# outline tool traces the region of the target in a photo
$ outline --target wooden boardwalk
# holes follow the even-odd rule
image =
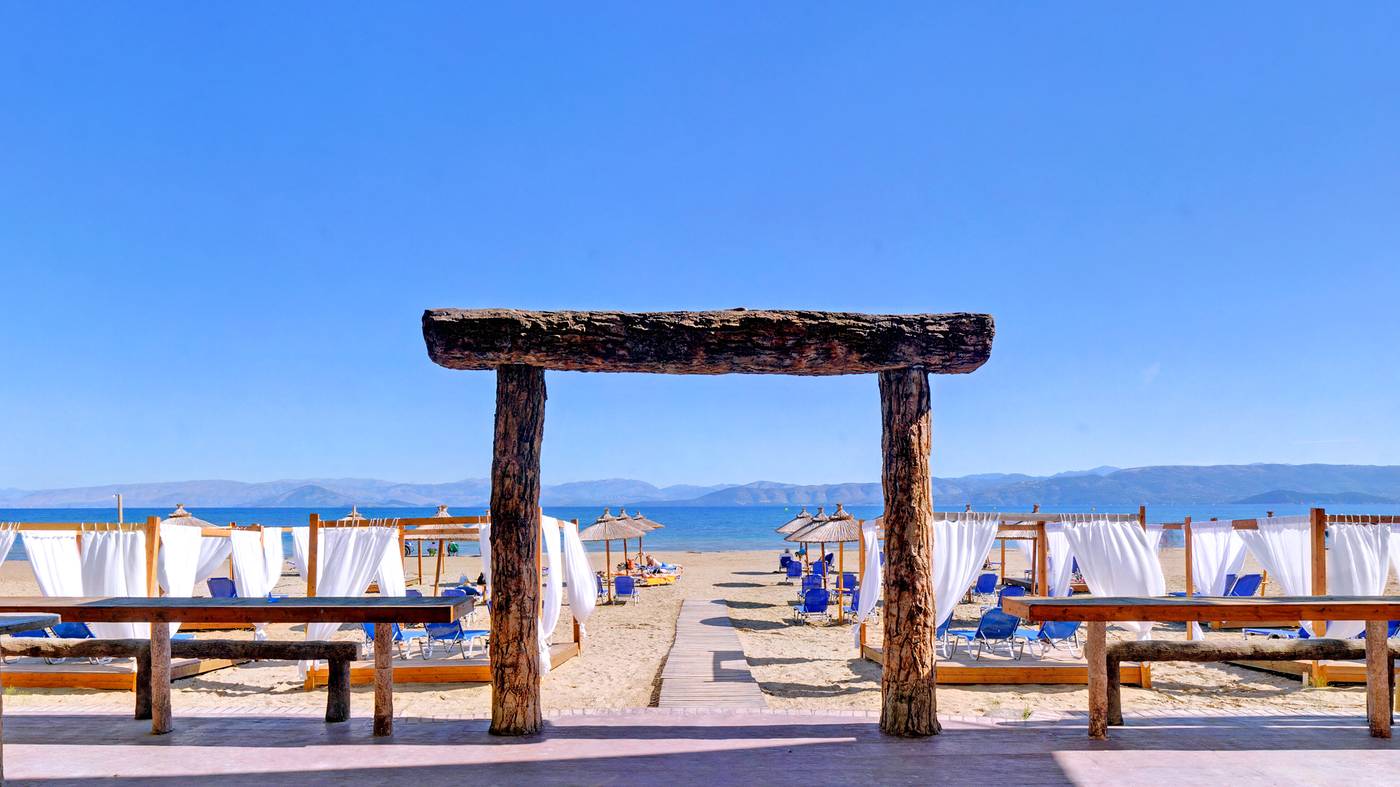
[[[684,600],[678,614],[675,638],[661,675],[661,688],[658,706],[664,708],[704,707],[717,708],[763,708],[767,705],[759,686],[749,669],[737,634],[731,625],[727,606],[721,601]]]

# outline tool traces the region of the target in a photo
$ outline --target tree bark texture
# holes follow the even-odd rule
[[[879,372],[882,420],[883,472],[882,476],[885,510],[886,555],[881,729],[888,734],[911,737],[937,734],[940,728],[936,717],[935,644],[936,619],[932,577],[931,528],[932,507],[930,465],[931,431],[930,394],[927,373],[919,367]]]
[[[963,313],[943,314],[878,315],[813,311],[746,310],[640,313],[588,311],[539,312],[508,309],[426,310],[421,323],[429,356],[434,362],[451,369],[492,369],[518,364],[558,370],[687,374],[753,373],[758,374],[826,375],[878,372],[915,366],[934,373],[970,373],[988,359],[995,331],[992,315]]]
[[[537,561],[540,542],[540,458],[546,396],[543,368],[510,364],[497,370],[497,390],[491,494],[491,562],[493,591],[490,656],[492,691],[492,735],[531,735],[540,731],[542,724],[537,624],[540,602],[540,581]]]

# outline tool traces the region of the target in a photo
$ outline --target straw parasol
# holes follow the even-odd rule
[[[162,524],[167,523],[205,527],[216,527],[212,523],[197,517],[192,514],[185,509],[182,503],[177,503],[176,509],[169,514],[162,522]]]
[[[838,543],[838,603],[844,591],[841,578],[844,574],[844,543],[861,541],[861,524],[838,503],[836,511],[824,522],[815,523],[803,530],[788,536],[787,540],[805,543],[820,543],[822,552],[820,559],[825,559],[825,543]],[[838,610],[838,620],[844,620],[844,608]],[[823,573],[823,587],[827,576]]]
[[[644,516],[639,512],[635,511],[629,518],[623,509],[620,513],[619,519],[621,519],[640,528],[645,533],[660,528],[665,526]],[[638,561],[639,567],[644,558],[643,547],[643,537],[638,535]]]
[[[343,517],[334,521],[363,521],[367,518],[357,510],[357,506],[352,505],[352,509],[350,513]]]
[[[777,528],[776,532],[783,534],[790,534],[798,531],[806,527],[811,523],[812,517],[803,506],[800,512],[792,519]]]
[[[605,566],[606,586],[610,603],[612,599],[610,540],[624,540],[624,556],[626,553],[625,540],[629,538],[637,538],[643,535],[645,531],[635,525],[630,519],[624,520],[612,515],[609,509],[605,509],[604,514],[598,517],[594,524],[580,532],[579,537],[581,541],[603,541],[605,545]]]

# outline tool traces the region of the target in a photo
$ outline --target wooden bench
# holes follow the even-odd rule
[[[1012,597],[1003,599],[1004,610],[1029,622],[1078,621],[1088,624],[1084,653],[1088,663],[1089,737],[1105,740],[1111,716],[1116,715],[1121,723],[1121,705],[1116,714],[1110,714],[1109,650],[1106,640],[1106,623],[1135,621],[1180,622],[1239,621],[1250,624],[1266,620],[1365,620],[1365,643],[1319,639],[1310,651],[1305,642],[1200,643],[1200,648],[1192,649],[1197,643],[1126,643],[1140,646],[1162,645],[1158,652],[1180,660],[1182,656],[1198,655],[1197,660],[1213,661],[1222,655],[1247,653],[1250,659],[1277,649],[1297,658],[1300,654],[1343,653],[1342,659],[1364,657],[1366,664],[1367,718],[1372,737],[1391,738],[1395,653],[1387,638],[1389,620],[1400,619],[1400,596],[1360,597],[1326,596],[1272,597],[1102,597],[1081,596],[1060,598]],[[1119,661],[1153,653],[1153,648],[1116,648]]]
[[[326,660],[330,666],[325,721],[329,723],[346,722],[350,717],[350,665],[357,657],[358,645],[352,642],[318,641],[266,641],[213,639],[197,640],[171,640],[171,656],[177,658],[225,659],[242,661],[253,660]],[[152,719],[150,646],[148,639],[38,639],[22,638],[0,642],[0,654],[6,657],[15,656],[50,658],[135,658],[137,665],[135,720]]]
[[[259,598],[111,597],[0,597],[0,613],[54,613],[69,621],[124,623],[217,622],[294,624],[324,622],[374,625],[375,697],[373,727],[374,736],[392,735],[393,721],[392,624],[451,623],[472,610],[471,597],[317,597]],[[165,734],[173,729],[170,701],[171,655],[191,652],[171,639],[168,626],[153,625],[149,642],[141,641],[148,650],[149,680],[145,681],[150,698],[152,734]],[[290,646],[319,646],[327,643],[275,643]],[[348,666],[342,680],[348,685]],[[217,651],[194,651],[209,654]]]
[[[1307,660],[1364,660],[1367,656],[1365,642],[1353,640],[1311,639],[1307,640],[1241,640],[1220,642],[1190,641],[1145,641],[1121,642],[1108,646],[1106,654],[1108,694],[1107,711],[1107,725],[1122,726],[1120,666],[1123,661],[1143,662],[1162,661],[1197,662],[1218,662],[1244,660],[1300,659]],[[1393,660],[1400,657],[1400,645],[1388,644],[1391,667],[1388,671],[1389,689],[1393,695],[1395,684]]]

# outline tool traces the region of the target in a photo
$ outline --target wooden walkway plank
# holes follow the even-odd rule
[[[675,639],[661,674],[661,688],[658,706],[664,708],[688,707],[763,708],[767,705],[757,681],[749,670],[737,633],[732,626],[726,605],[721,601],[684,600],[677,618]]]

